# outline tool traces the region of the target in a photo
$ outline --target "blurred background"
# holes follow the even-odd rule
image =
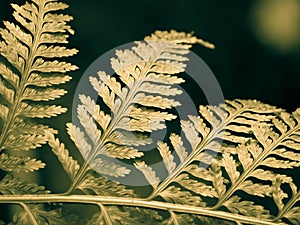
[[[167,1],[159,0],[146,1],[136,0],[118,1],[80,0],[64,0],[71,6],[66,12],[75,17],[71,24],[76,33],[70,40],[70,46],[79,49],[79,54],[69,60],[81,68],[73,74],[73,80],[65,86],[69,94],[61,99],[59,103],[71,109],[74,92],[81,76],[93,61],[107,51],[126,43],[142,39],[156,30],[168,30],[173,29],[187,32],[194,31],[198,37],[208,40],[216,45],[216,50],[206,49],[200,46],[193,47],[193,51],[203,59],[214,73],[222,89],[225,99],[255,99],[284,108],[291,112],[300,106],[300,0],[234,0],[230,1],[178,0]],[[54,156],[49,151],[42,154],[41,159],[47,163],[47,166],[39,176],[45,178],[40,182],[58,192],[65,191],[69,181],[66,176],[62,175],[56,179],[49,179],[49,174],[61,174],[61,170]],[[60,131],[60,138],[65,141],[67,146],[71,145],[65,130],[65,123],[71,121],[71,110],[67,114],[60,116],[61,123],[57,123],[57,118],[48,123]],[[6,20],[13,21],[10,3],[23,4],[25,0],[1,0],[0,5],[0,20]],[[198,90],[193,90],[192,97],[197,98]],[[80,158],[74,150],[72,154]]]

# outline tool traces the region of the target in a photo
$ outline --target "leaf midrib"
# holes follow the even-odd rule
[[[50,194],[46,195],[4,195],[0,196],[0,203],[16,204],[23,203],[47,203],[51,202],[64,203],[76,203],[93,204],[100,205],[98,204],[107,205],[127,206],[136,207],[140,207],[159,210],[171,211],[179,213],[183,213],[200,215],[214,217],[226,220],[237,221],[247,224],[262,225],[274,225],[274,222],[269,220],[262,220],[257,218],[240,215],[222,211],[214,210],[208,208],[200,207],[178,204],[169,203],[157,201],[150,201],[139,198],[108,197],[101,196],[87,195],[72,195],[66,196],[54,194]]]

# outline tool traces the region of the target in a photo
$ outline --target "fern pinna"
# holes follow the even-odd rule
[[[87,171],[92,169],[102,174],[116,177],[124,176],[130,172],[126,167],[121,166],[116,163],[107,161],[109,157],[120,159],[132,159],[143,156],[143,153],[138,151],[135,146],[150,144],[152,140],[141,133],[150,132],[165,128],[164,121],[176,118],[176,116],[160,110],[171,108],[181,104],[172,98],[182,92],[171,85],[181,83],[185,80],[174,75],[184,71],[186,58],[185,56],[192,44],[197,42],[209,47],[212,45],[189,34],[179,33],[175,31],[167,32],[162,32],[158,31],[149,37],[146,37],[144,42],[136,42],[136,46],[131,49],[116,52],[118,58],[112,58],[111,63],[112,67],[122,82],[122,84],[114,77],[107,74],[103,71],[98,72],[98,77],[90,77],[90,82],[95,90],[112,112],[112,115],[105,114],[105,112],[101,110],[101,106],[96,104],[95,101],[88,96],[80,95],[81,104],[77,107],[77,112],[79,120],[84,132],[78,127],[72,124],[67,124],[70,136],[82,154],[86,161],[76,176],[72,185],[68,192],[69,193],[76,189],[88,188],[86,186],[87,180],[83,179]],[[89,188],[93,191],[93,185]],[[92,179],[89,175],[87,179]],[[83,187],[81,181],[85,184]]]

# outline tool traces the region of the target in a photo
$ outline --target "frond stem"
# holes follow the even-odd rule
[[[50,203],[48,202],[71,203],[94,204],[125,206],[141,207],[159,210],[171,211],[179,213],[183,213],[194,214],[218,218],[228,220],[235,221],[239,221],[240,223],[260,225],[274,225],[274,222],[267,220],[263,221],[257,218],[240,215],[211,209],[212,208],[207,208],[177,204],[155,201],[148,201],[143,199],[137,198],[106,197],[102,196],[82,195],[75,195],[65,196],[52,194],[48,195],[2,195],[0,198],[0,203],[9,204],[20,204],[20,202],[27,203]]]

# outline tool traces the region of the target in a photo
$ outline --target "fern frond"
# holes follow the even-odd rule
[[[13,151],[20,151],[36,149],[47,142],[47,133],[55,134],[57,131],[44,125],[32,122],[31,118],[49,118],[64,113],[67,109],[62,107],[49,104],[45,104],[45,102],[57,99],[66,94],[65,90],[53,87],[49,88],[51,86],[65,83],[72,78],[64,73],[75,70],[77,67],[69,63],[57,60],[58,57],[68,57],[77,53],[77,49],[68,49],[62,45],[68,43],[67,38],[69,33],[74,32],[66,22],[70,21],[72,17],[65,15],[54,14],[53,12],[67,8],[66,4],[59,3],[54,0],[32,0],[31,4],[27,2],[23,5],[11,4],[14,10],[13,16],[18,23],[4,22],[5,29],[0,28],[0,53],[1,57],[0,68],[0,95],[1,99],[0,110],[1,127],[0,134],[0,151],[6,151],[0,155],[0,161],[1,169],[7,172],[30,172],[42,168],[46,165],[38,160],[27,157],[12,156]],[[2,194],[42,194],[49,193],[46,189],[35,184],[28,184],[7,174],[0,182],[0,189]],[[48,222],[44,214],[42,219],[35,220],[36,216],[34,212],[30,212],[30,207],[22,203],[23,208],[28,210],[18,216],[14,217],[12,224],[36,224]],[[36,105],[32,104],[33,101],[43,103]],[[51,217],[50,213],[47,215]]]
[[[171,76],[171,75],[183,72],[186,66],[184,62],[188,60],[187,55],[192,44],[196,43],[200,40],[190,34],[188,34],[172,31],[165,34],[170,38],[159,38],[159,32],[152,37],[147,37],[144,42],[136,42],[136,46],[122,51],[116,51],[117,58],[111,58],[111,63],[112,67],[122,82],[121,84],[116,77],[109,75],[103,71],[99,71],[97,77],[90,77],[90,82],[92,86],[112,113],[111,115],[107,115],[89,96],[81,95],[79,96],[81,103],[78,107],[77,114],[81,125],[84,129],[83,133],[79,127],[68,124],[68,129],[72,139],[87,161],[82,170],[87,171],[88,164],[98,167],[99,163],[103,164],[103,156],[115,158],[115,154],[110,153],[112,149],[116,150],[124,158],[134,158],[143,155],[132,148],[126,146],[137,146],[151,143],[151,139],[140,134],[166,128],[164,121],[173,119],[177,117],[169,113],[158,110],[171,108],[181,105],[172,96],[180,95],[181,91],[172,85],[183,82],[183,79]],[[120,176],[113,171],[120,171],[120,168],[115,170],[110,169],[109,176]],[[124,175],[125,170],[120,174]],[[84,172],[79,175],[83,176]],[[105,145],[109,145],[108,149]]]
[[[1,131],[0,142],[1,150],[5,149],[7,150],[34,149],[45,143],[46,138],[44,133],[40,133],[40,128],[35,131],[34,127],[41,128],[43,125],[33,124],[27,118],[49,118],[65,112],[67,110],[59,106],[49,105],[31,105],[30,101],[48,101],[56,99],[66,94],[66,90],[55,88],[46,88],[50,86],[64,83],[70,80],[70,76],[64,75],[65,72],[77,69],[74,65],[56,60],[52,61],[47,59],[72,56],[77,53],[77,49],[68,49],[64,46],[59,45],[67,43],[66,38],[67,33],[73,33],[72,29],[65,23],[73,18],[66,15],[58,15],[51,12],[66,8],[68,6],[52,0],[44,0],[38,1],[36,0],[21,6],[12,3],[14,11],[13,15],[18,23],[4,22],[5,29],[0,29],[0,33],[2,40],[0,43],[0,54],[8,61],[0,63],[0,94],[5,101],[1,105],[1,118],[4,124]],[[30,135],[23,135],[24,127],[29,131]],[[49,41],[44,37],[50,37]],[[22,149],[21,142],[24,145]]]
[[[227,179],[223,179],[221,170],[218,163],[214,163],[210,173],[205,172],[193,163],[202,162],[209,165],[214,161],[216,154],[225,151],[229,151],[226,146],[231,146],[238,143],[245,143],[251,138],[246,136],[251,134],[251,129],[243,129],[244,127],[251,128],[252,125],[258,122],[262,124],[269,122],[275,117],[274,112],[278,112],[283,111],[274,107],[254,100],[236,100],[234,101],[227,101],[226,104],[222,104],[218,107],[214,106],[200,106],[199,109],[200,116],[188,116],[189,120],[181,121],[181,126],[184,134],[189,144],[189,147],[183,147],[182,138],[174,134],[171,135],[170,139],[173,146],[180,159],[180,163],[173,172],[163,181],[158,185],[149,198],[153,198],[168,186],[172,182],[184,171],[201,179],[207,180],[214,183],[220,196],[224,193],[225,189],[223,182],[228,182]],[[227,168],[232,170],[230,174],[232,179],[236,179],[238,171],[234,170],[235,164],[232,160],[227,163]],[[203,196],[212,196],[211,188],[206,187],[207,192],[203,192]],[[228,145],[221,146],[220,140],[228,141]],[[237,135],[236,126],[240,126],[241,135]],[[189,189],[188,183],[184,187]]]
[[[207,207],[212,207],[216,210],[224,210],[223,206],[230,212],[258,218],[269,222],[274,218],[269,210],[264,208],[256,198],[273,197],[280,213],[275,222],[281,222],[279,218],[283,218],[292,208],[297,212],[293,207],[300,198],[294,184],[292,202],[285,205],[283,199],[289,197],[280,189],[281,183],[292,184],[292,178],[282,173],[275,172],[272,168],[286,169],[300,166],[298,153],[299,143],[298,139],[300,126],[299,110],[295,111],[292,115],[266,104],[254,101],[234,100],[236,101],[227,101],[227,105],[200,107],[200,117],[189,116],[189,120],[181,122],[183,131],[189,147],[184,147],[180,136],[172,134],[170,138],[174,152],[164,143],[158,143],[158,150],[162,156],[166,169],[170,171],[170,162],[166,163],[167,155],[174,158],[174,154],[178,154],[179,162],[166,179],[158,184],[152,185],[154,192],[146,199],[151,200],[158,196],[169,202],[186,205],[195,205]],[[152,174],[156,172],[143,161],[144,168]],[[149,174],[144,172],[146,178],[151,185]],[[203,200],[210,197],[212,201]],[[223,137],[223,143],[219,142]],[[245,198],[245,194],[251,199]]]
[[[67,110],[67,109],[60,106],[53,105],[49,106],[35,104],[35,105],[32,104],[30,105],[26,103],[22,103],[21,105],[20,103],[20,112],[18,112],[19,116],[23,116],[29,118],[49,118],[54,117],[66,112]]]

